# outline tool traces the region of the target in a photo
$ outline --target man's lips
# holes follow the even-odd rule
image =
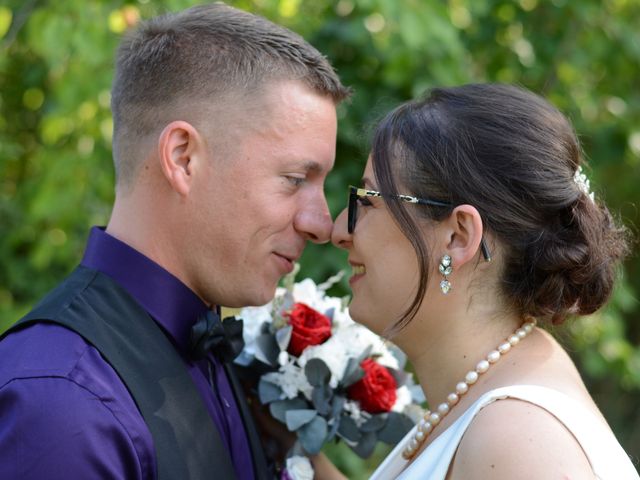
[[[287,254],[276,252],[274,252],[275,257],[278,259],[284,273],[289,273],[293,270],[295,262],[296,262],[300,255],[296,254]]]
[[[299,259],[300,255],[301,254],[287,254],[278,252],[274,252],[275,254],[276,255],[285,259],[292,263],[294,263]]]

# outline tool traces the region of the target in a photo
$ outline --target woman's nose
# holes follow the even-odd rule
[[[351,244],[352,235],[348,233],[347,224],[347,209],[345,208],[336,218],[334,222],[333,227],[331,234],[331,240],[333,244],[337,247],[347,249]]]

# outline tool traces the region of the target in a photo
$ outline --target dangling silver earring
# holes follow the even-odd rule
[[[449,255],[445,254],[442,258],[439,265],[439,272],[443,275],[443,279],[440,283],[440,288],[443,294],[447,295],[451,288],[451,284],[447,277],[452,273],[452,260]]]

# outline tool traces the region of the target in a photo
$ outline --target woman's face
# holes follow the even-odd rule
[[[349,251],[348,261],[352,267],[352,275],[349,281],[352,291],[352,301],[349,308],[352,318],[379,334],[398,320],[401,314],[408,308],[416,294],[419,279],[418,258],[412,245],[395,222],[384,202],[397,200],[375,197],[365,197],[358,200],[356,225],[352,234],[347,232],[347,209],[343,210],[336,219],[332,234],[332,242],[338,247]],[[375,181],[371,161],[369,157],[363,176],[363,187],[369,190],[379,191],[379,187]]]

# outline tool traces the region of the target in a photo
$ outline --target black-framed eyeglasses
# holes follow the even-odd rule
[[[378,197],[398,200],[414,204],[434,206],[445,207],[453,207],[451,203],[438,200],[421,198],[415,197],[410,195],[394,194],[383,194],[380,192],[357,187],[350,185],[349,188],[348,214],[348,233],[353,235],[357,218],[357,207],[359,199],[370,197]],[[486,261],[491,261],[491,257],[490,252],[483,237],[480,244],[481,251]]]

